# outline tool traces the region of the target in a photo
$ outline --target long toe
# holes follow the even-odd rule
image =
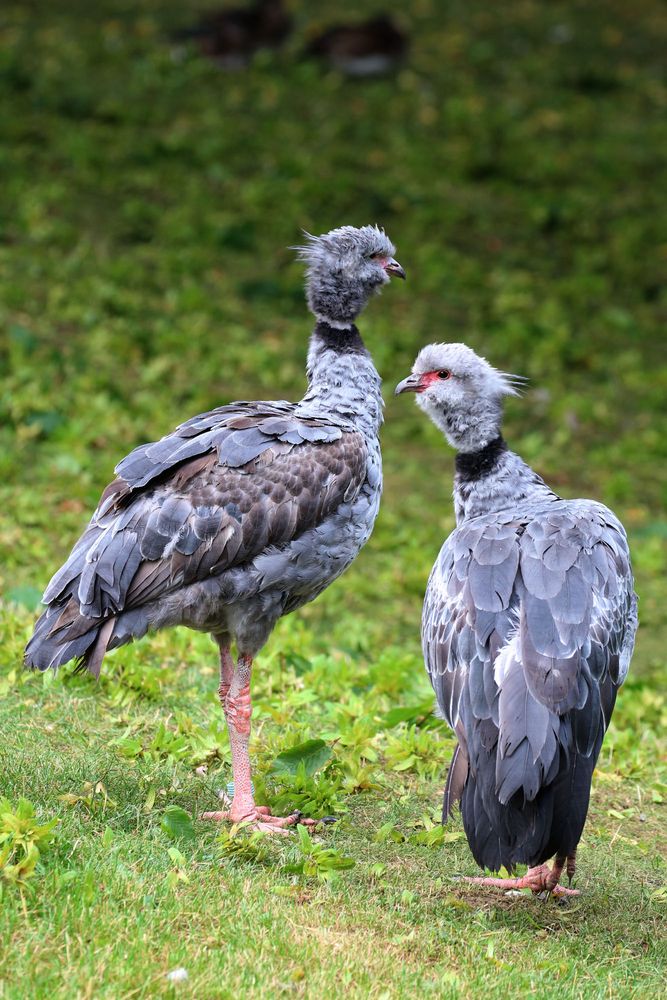
[[[298,824],[308,827],[313,827],[317,825],[317,821],[312,819],[303,817],[301,813],[297,811],[285,817],[273,816],[267,807],[257,807],[257,818],[260,822],[274,826],[281,829],[292,827]]]
[[[253,813],[241,818],[234,818],[229,810],[204,812],[201,816],[202,820],[218,822],[243,823],[247,829],[259,830],[265,833],[290,834],[290,828],[298,824],[311,828],[317,826],[317,821],[309,818],[304,818],[298,811],[284,817],[272,816],[269,807],[263,806],[254,807]]]
[[[565,897],[577,896],[580,895],[580,890],[574,889],[557,884],[551,889],[551,893],[554,897],[559,899]]]
[[[553,878],[551,870],[546,864],[530,870],[523,876],[515,878],[483,877],[465,877],[464,881],[479,885],[500,888],[506,891],[529,889],[535,894],[551,894],[558,899],[567,896],[576,896],[580,894],[578,890],[567,888],[557,883],[553,885]]]

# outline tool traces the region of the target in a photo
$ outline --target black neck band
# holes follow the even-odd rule
[[[457,474],[460,479],[468,482],[478,480],[486,476],[494,470],[502,453],[507,451],[507,445],[500,434],[498,437],[491,441],[483,448],[474,452],[464,453],[460,452],[456,454],[455,465]]]
[[[323,320],[319,320],[314,331],[314,335],[323,346],[340,354],[367,354],[366,349],[358,330],[354,323],[349,327],[342,329],[331,326]]]

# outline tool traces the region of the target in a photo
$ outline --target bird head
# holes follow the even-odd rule
[[[382,229],[372,226],[356,227],[344,226],[317,237],[306,234],[307,244],[296,248],[300,259],[307,264],[306,290],[308,305],[317,318],[339,328],[349,328],[365,306],[370,296],[387,284],[392,276],[405,278],[404,270],[394,257],[395,248]]]
[[[482,357],[464,344],[454,343],[429,344],[419,352],[410,375],[396,386],[395,395],[414,391],[419,406],[445,434],[451,445],[461,451],[477,451],[499,435],[502,416],[502,400],[505,395],[518,395],[520,386],[524,380],[519,376],[509,375],[494,368]]]

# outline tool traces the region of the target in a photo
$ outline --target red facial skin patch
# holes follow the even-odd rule
[[[417,391],[422,392],[426,390],[433,382],[439,381],[443,381],[440,377],[437,370],[421,375],[419,387]]]

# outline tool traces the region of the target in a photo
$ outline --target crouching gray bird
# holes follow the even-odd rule
[[[371,534],[382,494],[379,428],[383,418],[379,376],[354,322],[370,297],[394,276],[405,277],[385,232],[369,227],[344,227],[317,238],[309,237],[299,256],[307,263],[307,300],[317,320],[308,351],[306,395],[298,402],[234,402],[192,418],[158,441],[135,448],[116,468],[118,478],[105,489],[90,524],[48,586],[43,599],[46,607],[26,648],[26,664],[44,671],[72,660],[97,677],[106,652],[154,630],[181,625],[212,634],[220,649],[220,699],[229,729],[235,791],[229,812],[204,814],[209,818],[251,822],[269,832],[296,823],[297,816],[275,817],[254,802],[248,749],[251,713],[250,680],[253,659],[266,642],[278,619],[316,597],[349,566]],[[232,659],[231,644],[236,642],[237,662]]]
[[[457,450],[454,495],[456,528],[444,543],[430,575],[423,609],[422,638],[425,662],[440,710],[458,738],[444,794],[443,822],[459,799],[468,843],[478,864],[493,871],[525,863],[530,867],[525,877],[513,879],[479,878],[471,881],[563,895],[577,892],[558,885],[564,866],[571,882],[575,869],[575,855],[587,814],[592,775],[619,688],[628,672],[637,625],[637,604],[625,531],[613,513],[597,501],[562,499],[507,446],[501,435],[502,398],[516,393],[516,378],[499,372],[463,344],[433,344],[420,351],[411,374],[398,385],[395,393],[416,392],[418,404]],[[555,855],[552,869],[545,863]]]

